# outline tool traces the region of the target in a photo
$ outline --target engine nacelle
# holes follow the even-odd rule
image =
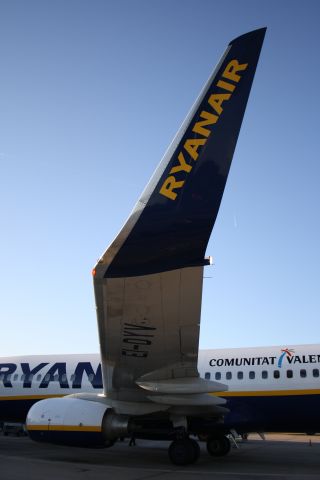
[[[55,398],[42,400],[34,404],[29,411],[27,416],[26,425],[30,438],[36,441],[63,444],[78,446],[110,446],[115,439],[121,436],[128,436],[129,432],[129,417],[124,415],[117,415],[104,403],[69,397]]]

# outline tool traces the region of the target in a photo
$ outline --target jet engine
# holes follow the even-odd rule
[[[42,400],[34,404],[28,412],[26,423],[27,430],[31,439],[36,441],[54,443],[78,446],[102,446],[107,447],[111,446],[118,437],[127,436],[130,434],[129,416],[125,415],[121,415],[117,414],[103,402],[92,401],[69,397],[55,398]]]

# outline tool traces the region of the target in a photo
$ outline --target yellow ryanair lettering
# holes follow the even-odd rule
[[[179,172],[180,171],[184,171],[188,173],[191,171],[192,167],[192,166],[186,163],[185,158],[182,152],[180,152],[178,156],[179,164],[180,165],[175,166],[170,170],[170,174]]]
[[[178,188],[181,188],[185,182],[186,181],[176,181],[175,177],[172,175],[165,180],[160,190],[160,193],[168,198],[172,200],[175,200],[177,196],[177,192],[172,191]]]
[[[190,156],[193,160],[197,160],[199,154],[198,153],[198,148],[206,143],[207,139],[206,138],[202,138],[202,139],[187,139],[184,145],[184,149],[188,152]]]
[[[189,155],[189,159],[185,157],[184,153],[180,151],[177,158],[178,163],[172,166],[168,176],[164,181],[159,191],[160,194],[171,200],[175,201],[180,189],[184,186],[185,180],[177,180],[183,171],[185,175],[190,173],[193,167],[192,162],[198,159],[200,151],[205,144],[212,133],[212,125],[217,123],[224,109],[224,102],[228,102],[236,88],[242,76],[238,73],[247,69],[248,63],[241,64],[237,59],[233,59],[227,65],[215,86],[228,93],[212,93],[208,99],[208,107],[212,109],[214,113],[204,110],[202,110],[191,131],[196,135],[194,137],[186,139],[183,146],[184,151]],[[230,83],[230,81],[236,84]]]
[[[236,72],[245,70],[247,68],[248,64],[241,64],[236,60],[231,60],[233,61],[229,62],[227,66],[222,75],[223,77],[238,83],[241,77],[241,76],[236,73]]]
[[[217,84],[217,86],[225,90],[232,92],[235,90],[235,85],[232,84],[223,80],[219,80]]]
[[[194,126],[192,131],[199,134],[205,136],[203,137],[207,137],[211,134],[211,130],[204,128],[204,126],[211,125],[217,122],[218,118],[219,118],[217,115],[210,113],[206,111],[202,111],[200,115],[200,118],[204,119],[204,120],[196,122]]]
[[[231,96],[230,92],[229,94],[213,94],[210,96],[208,101],[211,106],[216,112],[216,113],[220,115],[222,113],[223,109],[222,105],[224,101],[229,100]]]

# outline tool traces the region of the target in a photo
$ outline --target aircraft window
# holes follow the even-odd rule
[[[8,374],[7,377],[7,381],[10,381],[11,379],[11,374]]]
[[[24,375],[26,374],[22,374],[21,377],[21,381],[24,381],[26,376]]]
[[[67,381],[67,375],[65,374],[63,374],[61,378],[62,381],[65,382]]]
[[[70,377],[70,381],[73,381],[75,379],[75,375],[73,373]]]
[[[48,382],[50,379],[50,374],[46,374],[44,378],[45,382]]]
[[[59,376],[57,373],[55,376],[54,374],[53,380],[55,381],[59,381]]]
[[[274,370],[273,375],[275,379],[279,379],[280,377],[280,371],[278,370]]]
[[[15,374],[13,378],[14,381],[17,381],[18,379],[18,374]]]
[[[264,371],[266,370],[262,371],[262,379],[267,379],[268,377],[268,371]]]
[[[90,374],[88,377],[89,381],[92,382],[94,378],[94,374]],[[210,372],[209,375],[210,377]]]
[[[227,372],[226,374],[226,378],[227,380],[231,380],[232,378],[232,372]]]
[[[221,380],[221,372],[216,372],[215,375],[215,379],[217,380]]]
[[[301,369],[300,372],[300,377],[305,378],[307,377],[307,373],[305,369]]]
[[[211,376],[210,372],[206,372],[205,375],[205,379],[209,380]]]
[[[37,381],[40,381],[41,379],[41,374],[38,374],[36,378]]]
[[[237,374],[237,378],[240,380],[244,379],[243,378],[243,372],[242,371],[238,371]]]
[[[319,377],[319,369],[313,369],[313,377]]]
[[[287,370],[286,375],[287,373],[287,378],[293,378],[293,371],[291,370]]]

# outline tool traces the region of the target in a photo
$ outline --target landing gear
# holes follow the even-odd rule
[[[198,442],[192,439],[188,438],[180,439],[175,440],[171,443],[168,451],[169,457],[172,463],[176,465],[180,465],[180,466],[194,463],[198,460],[200,453],[200,448]]]
[[[227,455],[229,453],[231,446],[230,441],[226,436],[220,435],[222,436],[212,436],[208,438],[207,443],[207,450],[210,455],[218,457]]]

